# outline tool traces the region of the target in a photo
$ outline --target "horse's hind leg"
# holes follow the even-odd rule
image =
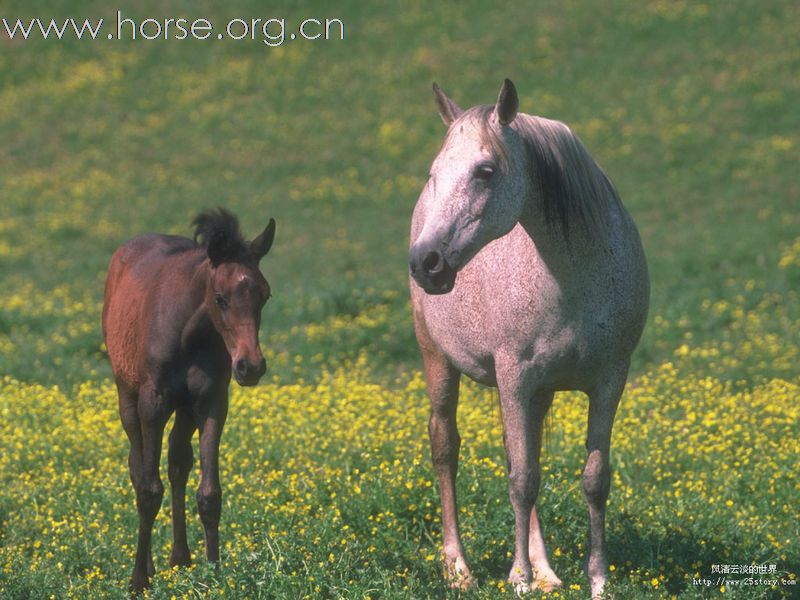
[[[117,383],[119,403],[119,411],[122,424],[130,443],[128,462],[130,479],[135,491],[138,490],[142,472],[142,438],[140,422],[138,412],[138,392],[130,389],[122,383]],[[148,576],[153,576],[154,570],[151,553],[148,553],[146,571]]]
[[[138,413],[141,435],[141,467],[136,487],[136,501],[139,519],[138,543],[134,568],[131,580],[131,587],[136,593],[149,586],[149,577],[152,567],[151,544],[152,527],[163,498],[163,486],[159,473],[160,452],[164,428],[169,416],[169,410],[165,401],[150,388],[139,392]]]
[[[191,440],[196,427],[193,414],[188,409],[178,409],[175,416],[175,421],[169,439],[168,462],[168,473],[171,486],[172,517],[173,525],[173,545],[170,560],[170,566],[187,566],[191,564],[191,557],[188,546],[186,532],[185,507],[186,486],[189,474],[193,465],[193,456]]]
[[[535,504],[530,513],[528,553],[532,569],[533,580],[536,588],[548,592],[554,588],[560,587],[562,583],[550,566],[547,555],[537,511]],[[533,400],[544,406],[551,406],[554,394],[544,395]],[[538,445],[535,449],[538,462],[542,448]]]
[[[554,588],[559,587],[563,584],[551,567],[547,558],[546,550],[537,513],[535,504],[531,512],[528,552],[531,564],[534,583],[536,588],[548,593]]]
[[[602,382],[589,391],[589,411],[586,446],[587,450],[587,460],[583,474],[583,487],[588,506],[589,524],[587,552],[584,567],[588,577],[593,598],[600,598],[606,582],[608,566],[605,545],[605,507],[610,488],[610,465],[609,461],[611,432],[618,404],[625,385],[628,367],[627,362],[604,374]]]

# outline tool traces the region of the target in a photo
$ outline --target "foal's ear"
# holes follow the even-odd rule
[[[268,253],[273,243],[275,234],[276,224],[274,219],[270,217],[270,220],[264,231],[250,243],[250,253],[259,260]]]
[[[449,127],[458,117],[463,112],[461,108],[446,95],[438,85],[434,81],[433,86],[433,90],[439,113],[445,125]]]
[[[499,93],[495,109],[499,122],[503,125],[509,125],[516,117],[519,105],[519,98],[515,87],[511,80],[506,78]]]

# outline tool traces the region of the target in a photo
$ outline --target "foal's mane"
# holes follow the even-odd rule
[[[245,257],[248,253],[249,247],[240,230],[238,218],[231,212],[221,207],[215,210],[209,210],[199,213],[191,223],[195,226],[194,241],[197,246],[207,247],[213,246],[221,258],[228,260],[234,260]]]
[[[510,126],[523,138],[527,156],[528,174],[533,180],[543,207],[545,220],[551,227],[560,228],[562,233],[568,238],[571,226],[578,224],[588,234],[604,229],[607,223],[608,207],[621,202],[616,188],[576,135],[563,123],[545,118],[519,113]],[[494,105],[482,105],[470,109],[465,113],[477,122],[481,141],[491,149],[502,168],[507,168],[508,152],[496,127],[491,123]]]

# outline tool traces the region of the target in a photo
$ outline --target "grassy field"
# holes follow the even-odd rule
[[[223,10],[209,2],[142,2],[122,11],[135,18],[189,16],[225,21],[234,17],[342,18],[346,40],[290,43],[275,49],[253,41],[12,41],[0,32],[0,517],[0,598],[123,598],[134,557],[136,515],[126,462],[127,451],[100,331],[103,280],[108,259],[119,243],[146,230],[186,234],[197,211],[222,204],[240,215],[247,235],[257,234],[272,215],[278,224],[275,246],[263,266],[275,295],[263,313],[262,342],[271,372],[256,389],[232,388],[232,407],[223,441],[223,561],[216,571],[202,559],[201,528],[190,499],[190,541],[195,567],[168,571],[169,507],[166,499],[153,534],[157,574],[149,597],[267,598],[514,597],[504,582],[511,560],[513,519],[507,496],[497,393],[469,383],[461,404],[462,463],[458,483],[466,549],[479,585],[465,595],[446,589],[439,574],[439,501],[427,449],[427,404],[407,298],[406,251],[411,211],[444,132],[429,90],[434,79],[463,106],[493,101],[504,76],[515,80],[523,111],[568,121],[614,180],[642,233],[652,276],[652,309],[615,428],[612,461],[615,471],[608,516],[611,592],[618,598],[725,596],[747,598],[800,595],[800,585],[718,586],[714,565],[775,565],[777,577],[796,582],[800,571],[800,374],[800,106],[800,10],[795,2],[536,2],[499,7],[475,0],[454,3],[325,2],[233,3]],[[548,597],[585,598],[588,588],[580,567],[587,519],[580,486],[587,401],[577,393],[556,397],[539,511],[553,565],[566,587]],[[0,17],[115,17],[100,2],[41,2],[35,11],[19,0],[0,7]]]

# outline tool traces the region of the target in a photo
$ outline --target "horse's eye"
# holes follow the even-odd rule
[[[215,301],[219,308],[223,309],[227,308],[228,304],[227,300],[220,294],[215,294]]]
[[[495,172],[494,165],[488,163],[484,163],[479,165],[475,168],[474,175],[475,178],[481,180],[486,181],[490,180],[493,176]]]

